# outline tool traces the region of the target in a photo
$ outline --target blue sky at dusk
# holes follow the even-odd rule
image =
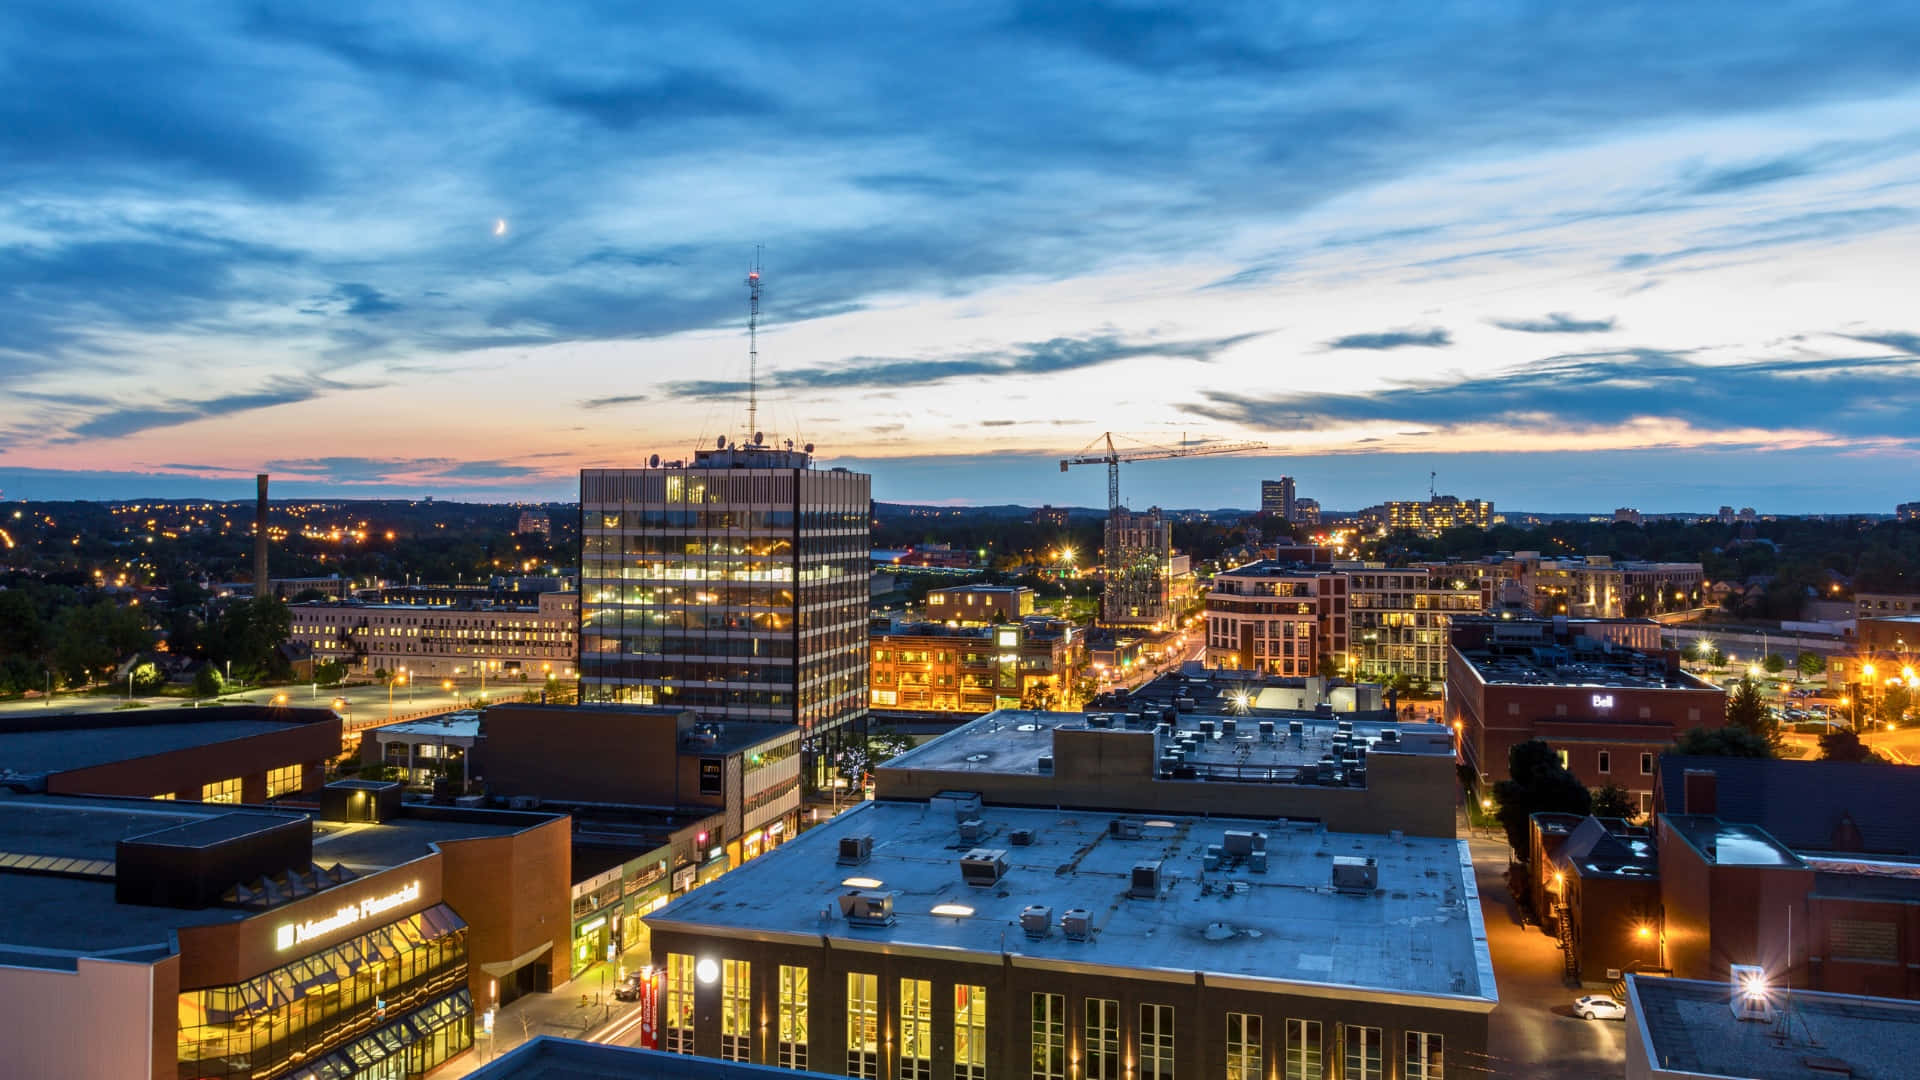
[[[1101,503],[1099,469],[1061,473],[1054,461],[1111,430],[1147,444],[1206,437],[1267,442],[1272,456],[1130,466],[1122,484],[1135,505],[1252,505],[1260,477],[1295,474],[1302,492],[1340,509],[1442,489],[1532,511],[1756,507],[1765,512],[1886,511],[1920,493],[1920,6],[1893,4],[1131,4],[708,5],[679,14],[635,4],[113,4],[14,0],[0,19],[0,488],[8,498],[242,495],[263,468],[291,495],[571,498],[579,467],[638,464],[745,430],[745,270],[764,243],[761,428],[873,473],[877,497],[896,501]]]

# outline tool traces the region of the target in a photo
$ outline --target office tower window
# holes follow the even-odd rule
[[[931,982],[927,980],[901,979],[899,986],[899,1043],[898,1080],[932,1080],[932,1001]]]
[[[880,1067],[878,975],[862,973],[848,973],[846,1010],[847,1030],[847,1075],[858,1080],[878,1080]]]
[[[749,961],[726,959],[722,961],[722,989],[721,1012],[722,1029],[721,1054],[723,1059],[742,1062],[751,1061],[751,1043],[752,1017],[750,997],[751,967]]]
[[[954,1034],[954,1080],[986,1080],[987,1038],[987,995],[985,986],[955,985]]]
[[[232,778],[203,785],[200,800],[207,803],[216,803],[237,804],[241,801],[242,779]]]
[[[1286,1024],[1286,1039],[1284,1080],[1321,1080],[1323,1075],[1322,1058],[1321,1025],[1317,1020],[1287,1019]]]
[[[1032,1066],[1031,1073],[1033,1080],[1064,1080],[1066,1075],[1067,1031],[1064,996],[1058,994],[1034,993],[1031,998],[1032,1010],[1031,1037]]]
[[[1349,1026],[1343,1028],[1343,1080],[1381,1080],[1383,1073],[1383,1045],[1382,1028]]]
[[[1139,1049],[1139,1075],[1142,1080],[1174,1080],[1174,1008],[1169,1005],[1143,1004],[1140,1008]]]
[[[1263,1080],[1262,1061],[1262,1020],[1260,1015],[1228,1012],[1226,1027],[1226,1054],[1227,1080]]]
[[[1120,1034],[1120,1003],[1115,999],[1087,998],[1085,1004],[1085,1019],[1084,1036],[1086,1052],[1085,1080],[1120,1080],[1121,1073]]]
[[[691,1055],[694,1051],[694,998],[695,960],[691,954],[675,954],[668,954],[661,1025],[664,1032],[663,1048],[669,1052]]]
[[[267,797],[271,799],[290,794],[298,793],[302,787],[302,765],[295,764],[270,770],[267,774]]]
[[[1405,1033],[1405,1080],[1443,1080],[1444,1074],[1443,1057],[1443,1038],[1440,1034],[1409,1031]]]
[[[782,1068],[802,1070],[807,1069],[809,1016],[808,985],[809,970],[805,967],[782,965],[779,969],[778,1064]]]

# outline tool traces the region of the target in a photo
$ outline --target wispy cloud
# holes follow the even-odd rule
[[[1407,347],[1446,347],[1452,344],[1451,334],[1441,327],[1423,330],[1398,330],[1382,332],[1353,334],[1340,337],[1326,343],[1326,348],[1334,350],[1386,350]]]
[[[1494,325],[1507,330],[1529,333],[1602,333],[1614,330],[1617,322],[1614,318],[1598,319],[1579,319],[1564,313],[1553,313],[1542,319],[1528,319],[1496,320]]]

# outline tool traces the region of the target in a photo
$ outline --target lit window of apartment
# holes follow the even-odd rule
[[[1142,1080],[1174,1080],[1174,1009],[1171,1005],[1143,1004],[1140,1008],[1138,1041],[1139,1045],[1139,1075]]]
[[[986,1080],[986,1025],[987,995],[985,986],[960,984],[955,986],[954,1031],[954,1080]]]
[[[1443,1052],[1443,1036],[1435,1033],[1405,1031],[1404,1080],[1444,1080]]]
[[[1321,1026],[1319,1021],[1295,1019],[1287,1019],[1286,1024],[1286,1042],[1283,1080],[1321,1080],[1323,1075],[1322,1060]]]
[[[691,954],[670,954],[668,958],[664,995],[664,1015],[661,1019],[661,1025],[665,1033],[663,1048],[669,1052],[691,1055],[694,1051],[694,998],[695,960]]]
[[[237,777],[202,785],[201,802],[235,804],[241,801],[242,779]]]
[[[858,1080],[878,1080],[880,1060],[878,978],[873,974],[850,972],[847,976],[846,1015],[847,1075]]]
[[[302,787],[302,765],[295,764],[270,770],[267,774],[267,797],[271,799],[290,794],[298,793]]]
[[[933,1051],[931,1030],[932,1022],[931,982],[927,980],[901,979],[899,986],[899,1041],[898,1080],[931,1080]]]
[[[1226,1018],[1226,1066],[1227,1080],[1263,1080],[1262,1061],[1262,1019],[1259,1015],[1229,1012]]]
[[[1031,1077],[1035,1080],[1064,1080],[1066,1075],[1067,1031],[1064,995],[1034,992],[1031,998],[1032,1011],[1030,1044],[1032,1060]]]

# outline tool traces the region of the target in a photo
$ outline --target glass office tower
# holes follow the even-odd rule
[[[581,471],[582,552],[579,657],[582,700],[682,706],[715,718],[785,722],[802,726],[813,751],[833,732],[864,724],[868,703],[869,476],[841,469],[815,470],[809,453],[755,446],[701,451],[691,461],[640,469]]]

